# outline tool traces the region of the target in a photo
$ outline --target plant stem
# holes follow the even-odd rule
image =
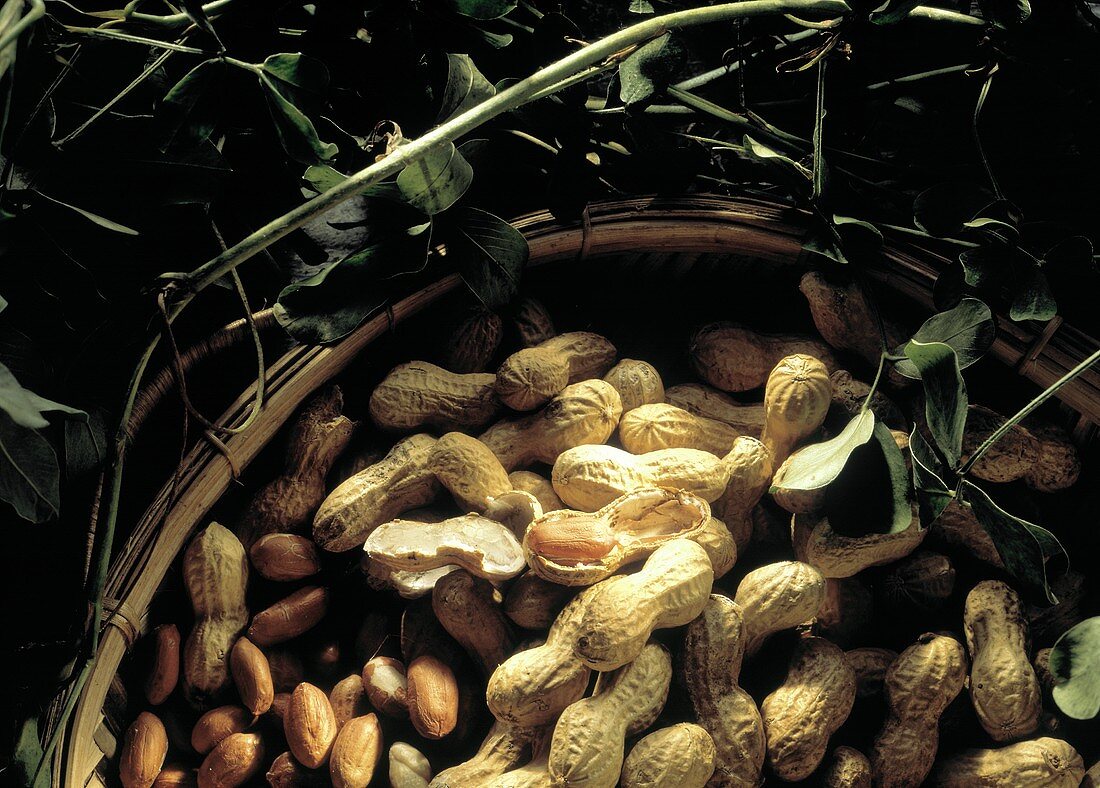
[[[682,90],[691,91],[729,74],[737,71],[742,68],[743,62],[739,60],[723,66],[701,73],[677,83],[673,86]],[[814,36],[819,32],[815,30],[801,30],[795,33],[784,36],[784,40],[774,46],[774,51],[779,51],[789,45]],[[762,55],[763,51],[754,56],[750,55],[753,59]]]
[[[0,52],[1,52],[16,41],[19,36],[36,21],[45,15],[45,5],[44,0],[29,0],[31,8],[22,18],[5,33],[0,38]]]
[[[130,43],[140,44],[151,47],[211,57],[217,57],[219,53],[155,39],[114,30],[92,27],[64,26],[68,32],[95,38],[100,38],[123,41]]]
[[[880,353],[880,357],[877,370],[867,395],[859,410],[861,415],[870,408],[871,400],[875,393],[880,382],[888,357],[888,353],[884,351]]]
[[[979,156],[988,178],[998,199],[1004,199],[1004,196],[987,157],[982,144],[979,129],[979,120],[982,109],[990,91],[993,78],[997,70],[995,66],[989,72],[982,86],[974,111],[972,125],[975,143]]]
[[[815,204],[823,199],[825,190],[825,167],[823,145],[823,131],[825,110],[824,103],[826,61],[822,59],[817,62],[817,84],[815,106],[815,119],[813,133],[813,199]]]
[[[180,13],[168,15],[154,15],[141,13],[131,10],[139,4],[136,0],[125,7],[123,18],[127,21],[140,22],[144,24],[166,27],[178,27],[191,24],[192,20],[186,13]],[[202,10],[207,16],[213,18],[236,0],[215,0],[213,2],[203,5]]]
[[[903,76],[866,86],[865,91],[877,91],[888,87],[920,81],[925,79],[969,71],[974,67],[970,64],[961,64]]]

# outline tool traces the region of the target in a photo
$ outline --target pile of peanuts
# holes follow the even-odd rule
[[[520,347],[491,372],[483,372],[500,344],[499,317],[476,313],[453,332],[442,366],[418,360],[397,365],[369,394],[372,426],[393,439],[384,456],[346,456],[354,431],[338,386],[317,393],[291,425],[284,471],[256,492],[233,529],[211,522],[189,542],[181,563],[194,620],[160,624],[143,640],[141,708],[118,747],[117,766],[124,788],[243,785],[431,788],[756,786],[766,780],[838,786],[1076,786],[1086,779],[1083,758],[1058,734],[1044,652],[1031,654],[1028,606],[1004,580],[996,548],[966,508],[953,505],[932,530],[914,519],[902,532],[851,536],[831,528],[820,491],[786,490],[774,481],[799,448],[822,439],[828,417],[857,412],[870,388],[841,367],[837,356],[879,354],[864,341],[863,296],[808,273],[801,283],[822,336],[765,335],[731,323],[710,324],[693,334],[688,357],[698,380],[665,388],[660,372],[644,360],[622,359],[608,338],[586,331],[557,334],[543,307],[527,300],[517,322]],[[956,592],[951,550],[963,551],[989,570],[968,592],[956,627],[920,634],[898,651],[871,645],[850,648],[854,632],[868,629],[870,585],[908,612],[932,609]],[[1072,486],[1080,469],[1072,445],[1054,431],[1020,427],[974,473],[995,483],[1017,479],[1042,492]],[[948,746],[937,760],[942,715],[960,707],[980,728],[971,747]],[[876,392],[871,408],[904,448],[910,426],[898,404]],[[859,712],[876,720],[870,735],[836,741],[838,731]],[[968,450],[983,438],[983,409],[975,406]],[[785,666],[785,675],[742,682],[745,672]],[[746,402],[741,395],[763,388],[763,402]],[[923,547],[929,533],[944,553]]]

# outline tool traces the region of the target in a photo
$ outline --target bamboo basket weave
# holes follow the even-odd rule
[[[247,468],[302,403],[396,325],[429,308],[462,285],[458,275],[448,275],[393,304],[389,312],[370,319],[339,343],[325,347],[295,347],[269,366],[267,373],[267,398],[262,413],[248,430],[224,441],[230,460],[206,441],[199,441],[183,460],[176,479],[161,488],[133,528],[111,568],[106,587],[106,610],[97,661],[54,755],[53,785],[68,788],[103,784],[95,769],[103,758],[114,756],[118,743],[104,720],[104,702],[121,661],[145,627],[148,610],[165,576],[192,533],[200,525],[239,472]],[[665,260],[681,256],[734,254],[767,263],[788,265],[802,261],[809,215],[790,208],[756,201],[716,196],[692,196],[666,199],[634,199],[593,204],[582,223],[562,224],[546,212],[531,213],[512,221],[530,243],[530,268],[590,258],[660,258]],[[1037,328],[998,317],[998,337],[990,355],[1042,388],[1054,382],[1097,347],[1097,341],[1057,319]],[[879,286],[927,313],[932,310],[931,286],[948,259],[905,238],[888,238],[881,260],[869,273]],[[1078,428],[1085,430],[1100,422],[1100,371],[1089,370],[1059,392],[1062,403],[1080,414]],[[240,426],[251,410],[254,392],[250,387],[217,420],[224,427]]]

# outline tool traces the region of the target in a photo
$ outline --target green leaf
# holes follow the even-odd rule
[[[921,192],[915,199],[913,206],[914,222],[918,228],[934,236],[943,237],[951,236],[961,231],[965,222],[973,218],[994,198],[988,190],[969,182],[943,182]]]
[[[489,20],[501,17],[515,9],[518,3],[511,0],[442,0],[443,5],[459,15],[479,20]]]
[[[937,342],[949,345],[956,353],[960,369],[964,369],[978,361],[991,348],[996,336],[996,324],[991,311],[985,303],[975,298],[964,298],[955,308],[934,315],[925,322],[911,339],[925,343]],[[920,373],[912,362],[906,359],[895,363],[895,368],[900,374],[913,379],[920,379]],[[903,345],[896,350],[895,355],[904,353]]]
[[[69,419],[64,422],[64,466],[66,479],[75,479],[99,466],[106,456],[106,423],[102,413],[94,412],[86,419]]]
[[[496,89],[477,68],[468,55],[447,53],[448,73],[440,110],[435,123],[442,123],[495,95]]]
[[[456,209],[451,217],[454,222],[455,236],[449,247],[450,253],[456,256],[458,269],[467,285],[487,309],[496,309],[512,301],[518,294],[520,278],[529,253],[528,245],[523,235],[503,219],[480,209],[467,207]]]
[[[976,288],[993,288],[1004,275],[1005,269],[1005,251],[985,246],[965,250],[960,254],[959,259],[964,271],[966,284]]]
[[[1058,602],[1049,585],[1048,561],[1053,561],[1057,569],[1068,565],[1068,557],[1057,538],[1048,530],[1010,514],[997,505],[982,489],[964,479],[961,490],[964,502],[970,505],[975,515],[992,539],[1007,571],[1015,578],[1041,594],[1053,605]]]
[[[330,75],[327,67],[323,62],[300,53],[281,53],[268,56],[260,67],[264,73],[278,82],[282,87],[320,95],[326,92],[330,81]]]
[[[473,182],[473,169],[453,144],[448,143],[445,147],[431,152],[419,160],[405,167],[397,177],[396,184],[405,201],[429,216],[442,212],[459,200]]]
[[[924,387],[926,420],[933,439],[952,469],[957,468],[960,460],[968,403],[966,387],[960,372],[957,355],[951,346],[938,342],[926,343],[914,340],[905,345],[905,354],[918,370]]]
[[[963,223],[963,228],[979,234],[998,244],[1005,245],[1015,245],[1019,240],[1019,230],[1013,225],[997,219],[986,217],[979,217]]]
[[[920,520],[924,528],[930,528],[950,503],[953,497],[949,488],[942,477],[944,470],[939,459],[923,436],[915,426],[909,437],[909,444],[913,475],[913,484],[918,504]]]
[[[628,9],[630,13],[641,14],[651,14],[655,13],[655,9],[652,3],[647,0],[631,0]]]
[[[888,520],[890,524],[886,533],[896,533],[906,530],[912,522],[913,516],[909,471],[903,454],[889,428],[880,422],[876,422],[872,438],[878,445],[884,459],[890,482],[892,514]]]
[[[838,435],[827,441],[802,447],[778,470],[772,483],[772,490],[783,488],[798,490],[813,490],[825,487],[838,477],[853,451],[870,440],[874,431],[875,419],[872,411],[867,410],[853,418]]]
[[[672,82],[685,58],[685,51],[679,39],[670,33],[666,33],[640,47],[628,56],[619,64],[618,73],[620,85],[620,98],[624,105],[629,108],[649,101]]]
[[[985,18],[999,28],[1006,29],[1024,22],[1031,16],[1031,6],[1029,0],[979,0],[979,6]]]
[[[19,728],[19,734],[12,755],[12,770],[15,774],[15,784],[29,787],[44,756],[44,751],[39,732],[39,718],[34,715],[23,720]],[[33,783],[33,788],[48,788],[51,784],[52,764],[48,762],[43,765],[37,781]]]
[[[1100,711],[1100,615],[1079,622],[1061,635],[1050,652],[1049,667],[1054,679],[1053,698],[1060,711],[1073,719],[1086,720],[1094,718]]]
[[[379,238],[375,238],[365,247],[304,280],[291,284],[282,290],[275,306],[275,318],[296,340],[309,344],[324,344],[343,338],[399,294],[405,278],[424,269],[431,235],[431,222],[406,225]]]
[[[216,125],[216,108],[210,97],[225,74],[226,67],[223,61],[213,58],[200,63],[188,72],[171,88],[158,105],[157,118],[163,130],[159,149],[164,152],[181,145],[196,145],[210,138]]]
[[[909,474],[903,457],[889,429],[881,423],[875,423],[870,440],[852,450],[841,472],[824,491],[824,512],[832,528],[842,535],[855,537],[875,533],[897,533],[910,527],[914,520],[914,508],[910,499]]]
[[[319,164],[335,157],[340,150],[335,144],[322,142],[312,122],[280,92],[272,80],[265,75],[260,75],[260,82],[279,138],[283,148],[291,158],[304,164]]]
[[[805,186],[812,183],[813,176],[812,171],[794,160],[747,135],[743,137],[745,154],[748,158],[782,172],[801,186]]]
[[[57,515],[60,507],[59,480],[60,471],[56,455],[49,442],[36,430],[20,426],[5,414],[0,414],[0,499],[12,505],[21,518],[34,523],[41,523]]]
[[[122,234],[135,236],[139,235],[138,231],[126,226],[84,209],[62,201],[52,197],[40,191],[35,190],[34,193],[50,202],[68,209],[75,212],[97,225],[105,229]]]
[[[1047,321],[1056,316],[1058,307],[1049,287],[1046,277],[1040,266],[1034,262],[1025,260],[1020,263],[1015,276],[1013,297],[1008,316],[1014,321],[1031,320]]]
[[[25,388],[21,385],[7,366],[0,364],[0,408],[19,426],[31,429],[39,429],[48,426],[49,422],[42,414],[48,412],[59,412],[86,421],[88,416],[84,411],[44,398]]]
[[[873,23],[879,25],[892,25],[905,19],[912,10],[920,4],[920,0],[888,0],[870,13],[869,20]]]

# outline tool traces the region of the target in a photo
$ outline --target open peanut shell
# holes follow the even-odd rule
[[[363,546],[368,559],[395,570],[410,572],[424,572],[450,565],[457,565],[480,577],[493,581],[502,581],[517,576],[525,567],[522,549],[514,534],[504,525],[480,515],[470,514],[434,523],[398,519],[384,524],[373,531]]]
[[[523,551],[528,565],[536,575],[552,582],[570,586],[591,585],[611,576],[623,566],[643,559],[663,544],[678,537],[690,539],[702,533],[711,517],[709,504],[703,499],[689,492],[657,487],[648,487],[629,492],[595,512],[559,510],[546,513],[528,526],[523,543]]]

